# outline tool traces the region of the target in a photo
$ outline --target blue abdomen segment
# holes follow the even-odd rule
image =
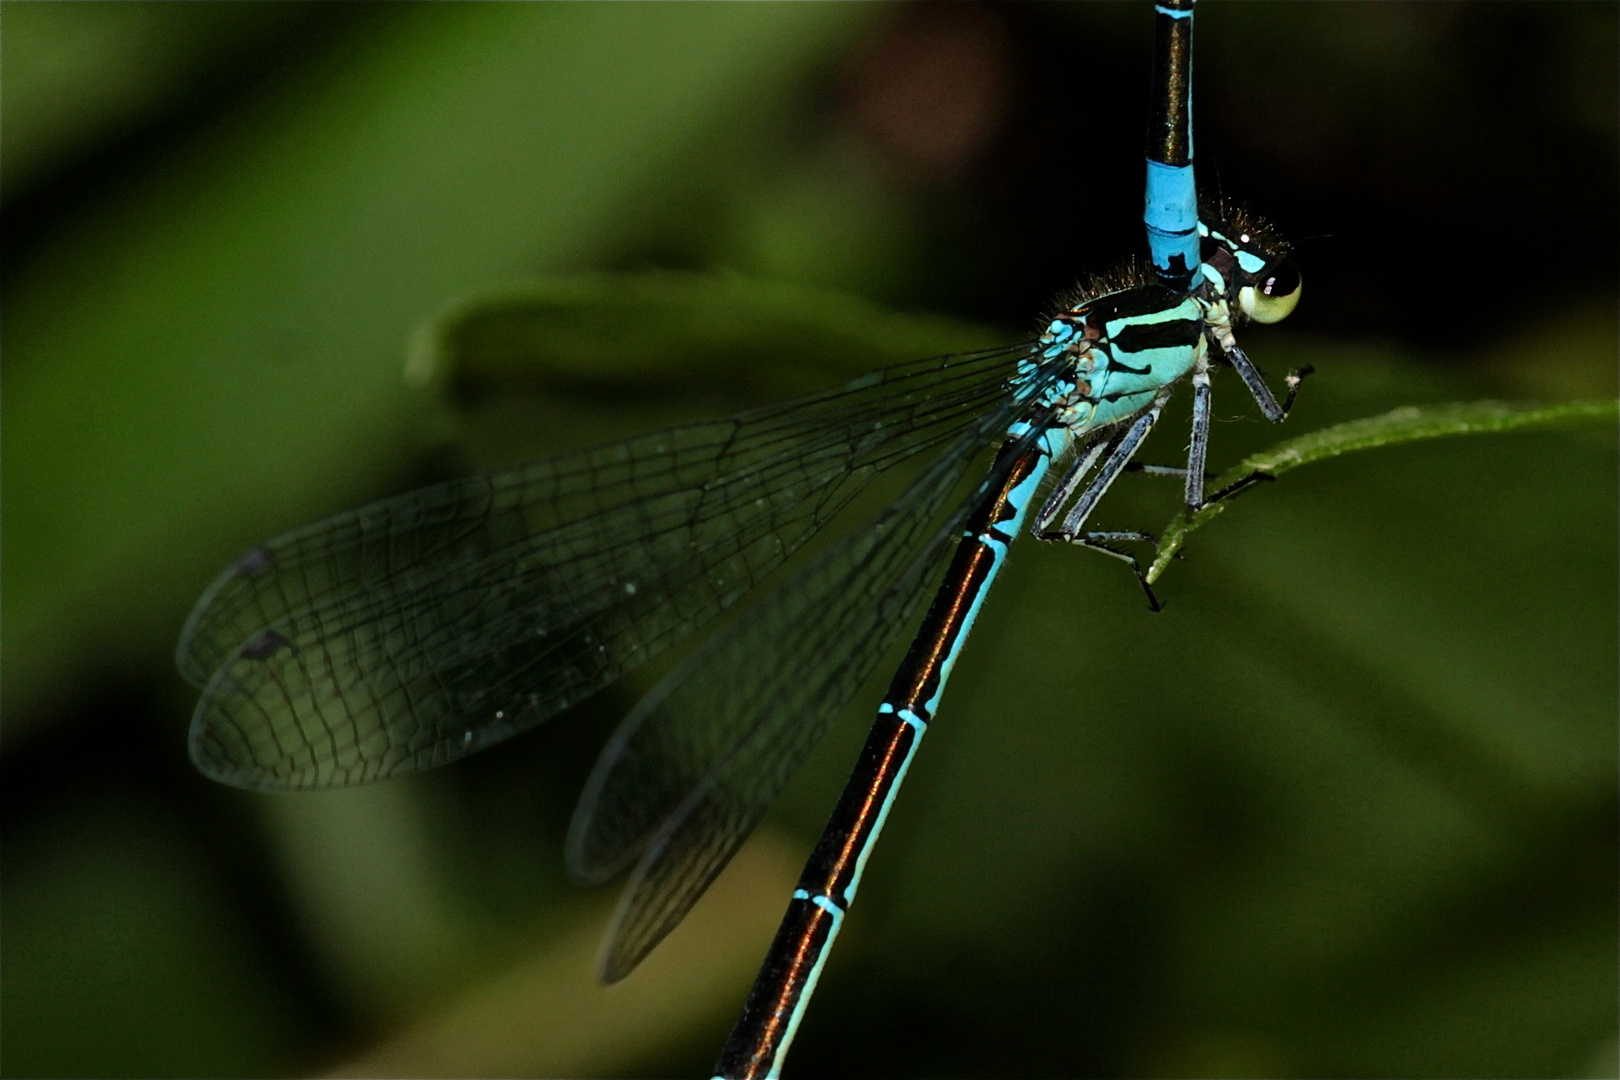
[[[1152,262],[1161,279],[1182,282],[1188,281],[1201,260],[1194,165],[1170,165],[1149,159],[1147,163],[1144,216]]]
[[[1147,146],[1147,169],[1144,217],[1152,261],[1161,282],[1177,292],[1187,290],[1200,263],[1196,190],[1194,181],[1191,95],[1193,0],[1162,0],[1156,5],[1153,88]]]

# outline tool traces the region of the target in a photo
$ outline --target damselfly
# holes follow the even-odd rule
[[[1087,531],[1089,513],[1131,461],[1179,381],[1193,384],[1193,431],[1186,468],[1148,467],[1183,477],[1190,508],[1242,489],[1254,476],[1205,497],[1211,368],[1234,366],[1269,420],[1286,417],[1300,374],[1280,405],[1232,336],[1237,321],[1275,322],[1294,308],[1300,283],[1279,246],[1243,220],[1199,220],[1192,171],[1189,98],[1192,0],[1160,5],[1146,215],[1156,276],[1135,275],[1056,314],[1035,341],[896,366],[782,405],[633,438],[384,500],[278,536],[246,553],[212,583],[190,616],[177,649],[180,670],[203,689],[189,737],[194,762],[216,780],[260,790],[334,787],[412,773],[455,760],[542,722],[634,670],[727,611],[808,543],[878,477],[907,461],[930,461],[899,498],[722,629],[660,681],[618,726],[589,778],[567,837],[568,868],[580,880],[599,881],[634,866],[603,953],[602,978],[621,979],[676,925],[731,858],[792,773],[896,641],[954,543],[955,553],[888,693],[852,777],[810,862],[718,1068],[727,1077],[777,1072],[880,829],[980,607],[1049,470],[1066,465],[1031,524],[1037,537],[1087,546],[1129,562],[1153,607],[1158,603],[1122,542],[1151,540],[1145,533]],[[987,477],[965,501],[952,501],[966,470],[995,438],[1003,440]]]

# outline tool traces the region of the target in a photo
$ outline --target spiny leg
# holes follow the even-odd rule
[[[1075,537],[1094,506],[1122,471],[1156,420],[1162,408],[1162,402],[1156,402],[1125,430],[1107,439],[1089,444],[1070,467],[1032,523],[1032,532],[1040,539],[1070,541]],[[1097,474],[1084,489],[1060,527],[1054,531],[1050,527],[1064,503],[1099,456],[1106,453],[1107,457]]]
[[[1187,466],[1185,470],[1185,505],[1190,513],[1232,496],[1257,483],[1275,479],[1271,475],[1257,470],[1222,488],[1206,498],[1204,492],[1206,473],[1205,466],[1209,433],[1212,393],[1207,370],[1196,370],[1192,377],[1194,393],[1191,439]],[[1284,417],[1293,403],[1302,374],[1296,373],[1289,376],[1290,393],[1281,410]],[[1265,390],[1263,381],[1258,384]]]
[[[1125,562],[1132,572],[1145,595],[1152,611],[1157,612],[1162,611],[1162,607],[1134,556],[1104,543],[1105,539],[1137,540],[1152,543],[1156,542],[1152,536],[1142,533],[1092,532],[1070,538],[1068,542],[1111,556]]]
[[[1125,466],[1125,471],[1141,472],[1152,475],[1171,476],[1184,479],[1185,503],[1191,512],[1232,492],[1226,491],[1206,501],[1204,497],[1207,452],[1211,410],[1211,386],[1207,368],[1200,367],[1192,374],[1193,398],[1192,424],[1187,466],[1177,467],[1130,463]]]
[[[1285,401],[1279,405],[1260,372],[1237,344],[1229,330],[1217,337],[1217,343],[1225,358],[1239,374],[1267,419],[1276,424],[1285,420],[1295,401],[1300,384],[1304,378],[1314,372],[1313,365],[1306,365],[1291,372],[1285,380],[1288,390]]]
[[[1192,376],[1193,394],[1192,424],[1184,491],[1185,502],[1189,509],[1196,509],[1204,503],[1205,471],[1209,433],[1211,402],[1211,389],[1208,371],[1201,361]]]
[[[1284,419],[1290,413],[1304,378],[1314,373],[1314,366],[1309,363],[1299,368],[1293,370],[1284,378],[1288,391],[1282,406],[1282,411]]]
[[[1205,500],[1203,506],[1211,505],[1238,494],[1259,483],[1275,481],[1275,477],[1271,474],[1259,470],[1255,470],[1220,489]]]
[[[1091,482],[1076,500],[1057,531],[1059,538],[1072,539],[1079,535],[1092,510],[1129,462],[1162,413],[1163,401],[1158,400],[1119,436],[1109,444],[1109,455]]]
[[[1225,358],[1237,371],[1267,419],[1274,423],[1281,423],[1291,411],[1303,379],[1314,372],[1314,367],[1309,364],[1290,372],[1285,381],[1289,392],[1280,406],[1257,368],[1237,344],[1230,330],[1216,335],[1216,344]],[[1198,499],[1194,500],[1194,480],[1190,474],[1187,480],[1187,506],[1191,512],[1236,495],[1256,484],[1273,480],[1273,475],[1256,470],[1226,486],[1206,498],[1202,498],[1202,477],[1199,478]],[[1195,390],[1193,454],[1200,454],[1200,434],[1207,440],[1209,394],[1206,377],[1205,386],[1197,387],[1195,374]],[[1200,433],[1200,405],[1204,430]],[[1193,463],[1190,455],[1189,469]]]
[[[1104,433],[1099,433],[1083,446],[1072,464],[1062,477],[1036,515],[1032,524],[1032,531],[1035,535],[1040,536],[1072,495],[1075,489],[1100,456],[1115,447],[1123,436],[1117,435],[1110,437]]]
[[[1223,500],[1237,494],[1258,483],[1274,481],[1275,477],[1271,474],[1256,470],[1229,484],[1204,498],[1202,502],[1195,506],[1189,506],[1189,510],[1196,510]],[[1188,476],[1188,469],[1177,466],[1147,465],[1132,463],[1123,471],[1130,472],[1139,472],[1146,475],[1167,476],[1177,478],[1184,478]]]
[[[1107,541],[1126,541],[1157,542],[1150,534],[1136,532],[1081,532],[1084,522],[1095,505],[1129,463],[1131,458],[1158,418],[1162,409],[1162,400],[1157,402],[1123,432],[1107,440],[1090,443],[1070,468],[1033,523],[1032,532],[1039,539],[1077,544],[1122,560],[1130,567],[1154,612],[1162,609],[1135,557],[1110,546]],[[1108,455],[1097,474],[1085,488],[1057,530],[1049,528],[1064,502],[1096,460],[1104,453]]]

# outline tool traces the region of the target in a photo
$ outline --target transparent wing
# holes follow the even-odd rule
[[[940,525],[939,519],[969,462],[1024,409],[1034,383],[971,426],[880,518],[853,534],[719,634],[664,680],[626,717],[594,768],[569,831],[568,862],[574,876],[593,881],[610,876],[639,855],[602,958],[602,977],[609,982],[624,977],[677,924],[730,859],[780,790],[908,624],[908,617],[929,578],[957,539],[971,499]]]
[[[249,788],[302,788],[346,785],[437,766],[535,725],[640,665],[723,610],[806,542],[884,469],[953,438],[1005,397],[1023,345],[890,367],[827,391],[722,421],[680,427],[387,499],[284,534],[247,553],[210,585],[188,621],[176,654],[182,673],[205,686],[190,730],[192,759],[210,777]]]

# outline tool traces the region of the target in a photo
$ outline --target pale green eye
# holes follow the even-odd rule
[[[1242,287],[1238,294],[1238,303],[1243,313],[1256,322],[1266,324],[1278,322],[1291,313],[1297,305],[1301,294],[1302,282],[1299,272],[1292,263],[1284,259],[1271,266],[1260,276],[1255,285]]]

